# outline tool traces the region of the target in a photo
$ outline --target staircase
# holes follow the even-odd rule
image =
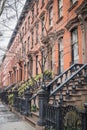
[[[41,115],[41,121],[44,116],[44,111],[46,111],[45,114],[45,119],[47,123],[47,130],[51,129],[51,124],[54,129],[52,130],[59,130],[58,127],[61,129],[62,130],[62,128],[58,126],[57,126],[58,122],[59,115],[56,116],[56,112],[58,115],[59,111],[60,113],[59,106],[61,106],[66,109],[68,105],[72,111],[74,106],[75,106],[82,110],[84,109],[84,103],[86,103],[87,101],[87,64],[75,64],[73,65],[61,74],[57,76],[46,86],[43,85],[42,88],[43,91],[49,93],[49,100],[45,106],[44,102],[44,98],[42,98],[38,99],[38,94],[40,91],[35,94],[30,98],[29,103],[30,101],[32,105],[32,100],[35,108],[37,106],[41,99],[41,105],[38,107],[41,107],[39,110],[39,113],[38,111],[34,112],[31,111],[31,114],[29,116],[25,116],[25,119],[34,127],[38,126],[37,125],[37,122],[40,118]],[[45,109],[41,110],[43,108],[41,106],[44,104]],[[56,121],[55,119],[54,114],[56,117]],[[50,119],[53,117],[54,117],[54,119]],[[74,105],[73,106],[73,107],[70,106]],[[39,114],[40,112],[40,116]],[[59,124],[61,124],[60,122]],[[57,127],[55,127],[56,125]]]
[[[39,119],[39,113],[37,112],[31,112],[31,115],[27,117],[26,115],[25,118],[33,127],[36,127],[37,123],[37,122]]]
[[[62,103],[64,105],[69,105],[67,104],[71,105],[69,104],[77,105],[82,107],[82,104],[87,101],[87,64],[84,65],[80,64],[75,64],[73,65],[67,70],[58,76],[52,81],[47,85],[46,90],[49,90],[50,92],[50,103],[53,104],[58,104]]]
[[[86,101],[87,103],[87,64],[83,65],[84,64],[75,64],[73,65],[68,69],[64,72],[53,79],[47,86],[42,89],[44,89],[49,92],[49,104],[52,105],[57,105],[62,104],[64,106],[72,105],[77,106],[81,109],[83,109],[84,106],[83,106]],[[37,116],[33,113],[32,112],[32,117],[30,118],[28,116],[28,120],[29,118],[31,123],[32,121],[34,122],[34,126],[35,126],[37,121],[38,121],[38,118],[37,117],[39,117],[37,113]]]

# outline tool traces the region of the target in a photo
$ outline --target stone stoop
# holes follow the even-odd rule
[[[34,113],[36,112],[31,112],[31,115],[29,116],[25,116],[25,120],[31,125],[36,128],[38,120],[39,120],[39,113],[38,112]]]
[[[43,127],[36,125],[35,129],[36,127],[36,130],[45,130],[45,127]]]
[[[69,105],[75,105],[81,107],[85,107],[83,105],[86,101],[87,103],[87,83],[85,84],[81,87],[77,87],[76,89],[76,93],[72,93],[72,87],[70,84],[69,89],[70,95],[68,99],[66,96],[66,87],[64,88],[62,92],[63,96],[63,104],[64,106]],[[59,93],[57,93],[56,96],[56,102],[58,102],[59,97]],[[52,104],[54,99],[52,96],[50,99],[50,104]]]

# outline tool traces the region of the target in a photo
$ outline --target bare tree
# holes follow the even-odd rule
[[[1,0],[0,3],[0,17],[2,13],[3,12],[6,1],[7,0]]]

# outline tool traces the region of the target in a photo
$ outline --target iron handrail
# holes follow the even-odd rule
[[[32,96],[29,100],[30,101],[36,98],[39,92],[38,92]]]
[[[73,64],[73,66],[72,64],[70,68],[69,68],[61,74],[59,75],[50,82],[46,87],[49,88],[52,84],[58,80],[58,78],[60,78],[61,77],[74,67],[77,65],[82,66],[84,64]]]
[[[73,74],[72,75],[69,79],[66,79],[64,83],[62,83],[54,90],[52,90],[54,91],[50,93],[52,94],[48,95],[51,97],[52,96],[57,92],[63,88],[65,84],[66,84],[72,79],[81,71],[86,67],[87,67],[87,64],[84,65],[78,70]]]
[[[76,66],[79,66],[77,65],[82,66],[84,64],[72,64],[74,65],[70,65],[72,66],[61,74],[59,75],[49,83],[46,87],[47,88],[49,88],[52,84],[58,80],[58,78],[62,77],[62,76],[68,72],[70,70]],[[32,100],[38,96],[39,92],[38,92],[32,96],[29,101],[31,101]]]

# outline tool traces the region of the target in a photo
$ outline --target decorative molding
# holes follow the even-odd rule
[[[62,29],[56,32],[57,38],[58,40],[61,36],[62,38],[65,32],[65,29]]]
[[[87,21],[87,0],[84,0],[80,6],[75,10],[77,11],[75,11],[78,16],[81,15],[83,20]]]
[[[59,24],[59,22],[61,22],[63,18],[63,16],[61,16],[57,21],[56,23]]]
[[[44,15],[45,17],[45,12],[47,11],[43,10],[40,15],[39,18],[43,17]]]
[[[54,0],[48,0],[48,2],[46,6],[47,11],[52,4],[53,4]]]
[[[67,26],[65,26],[67,30],[71,31],[73,28],[78,26],[79,21],[78,17],[76,17],[72,19],[65,25]]]
[[[68,13],[69,12],[75,7],[78,5],[78,0],[73,4],[72,4],[70,8],[68,9]]]
[[[13,67],[14,72],[17,68],[16,64],[14,67],[13,65]]]
[[[52,32],[53,26],[50,26],[48,30],[48,32],[49,34],[51,30]]]
[[[63,37],[65,31],[66,30],[62,29],[56,32],[52,32],[48,34],[48,35],[43,37],[42,39],[42,43],[45,44],[45,45],[51,43],[48,41],[54,40],[54,41],[60,38],[61,37]]]

